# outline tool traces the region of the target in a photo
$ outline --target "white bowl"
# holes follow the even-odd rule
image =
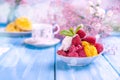
[[[59,55],[58,55],[61,59],[62,61],[66,63],[70,66],[85,66],[93,62],[93,60],[95,60],[98,56],[102,55],[100,53],[99,55],[91,57],[70,57]]]

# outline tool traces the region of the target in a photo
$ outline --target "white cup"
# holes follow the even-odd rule
[[[41,38],[48,39],[53,39],[55,34],[57,34],[59,32],[60,28],[57,24],[52,26],[51,24],[39,23],[35,23],[37,24],[33,24],[32,27],[32,38],[37,39]],[[58,29],[55,31],[53,31],[54,29]]]

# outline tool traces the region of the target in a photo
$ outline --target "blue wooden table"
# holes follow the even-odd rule
[[[82,67],[78,66],[69,66],[65,63],[61,61],[60,57],[57,54],[56,56],[56,51],[61,44],[60,43],[54,46],[53,46],[46,48],[40,48],[27,45],[23,43],[24,39],[28,38],[31,36],[12,37],[4,36],[0,36],[0,47],[5,47],[9,48],[9,50],[0,56],[0,80],[120,80],[120,58],[120,36],[118,35],[113,35],[109,37],[103,39],[103,42],[108,48],[113,49],[109,46],[112,46],[117,47],[116,51],[113,52],[111,49],[110,52],[107,52],[100,56],[91,64],[87,66]]]
[[[104,45],[106,50],[105,50],[104,54],[100,56],[91,64],[87,66],[82,67],[78,66],[69,66],[65,63],[61,61],[60,57],[57,54],[56,57],[56,80],[120,80],[120,33],[112,33],[110,37],[109,35],[108,37],[102,39],[101,41]],[[59,44],[58,47],[60,46]]]
[[[5,53],[0,56],[0,80],[54,80],[54,68],[55,64],[54,63],[55,59],[54,52],[55,52],[54,47],[46,48],[43,49],[43,48],[32,47],[24,44],[23,42],[26,37],[0,37],[0,47],[9,47],[10,49],[9,51]]]

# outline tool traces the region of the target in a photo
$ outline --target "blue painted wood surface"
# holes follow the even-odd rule
[[[120,33],[115,33],[113,34],[111,35],[113,36],[109,36],[109,37],[104,39],[103,42],[107,45],[106,48],[108,46],[110,50],[109,54],[105,54],[103,55],[107,62],[108,60],[109,63],[113,68],[116,72],[117,73],[118,73],[120,77]],[[112,51],[112,49],[113,49],[113,50]]]
[[[82,67],[78,66],[71,66],[67,65],[64,61],[63,63],[62,61],[58,55],[56,57],[56,80],[120,80],[120,34],[118,33],[112,33],[111,36],[109,36],[105,38],[104,37],[101,41],[104,45],[106,50],[105,50],[104,54],[100,56],[91,64],[87,66]],[[60,45],[58,45],[57,47],[58,49]]]
[[[116,50],[115,55],[112,54],[113,52],[105,53],[97,58],[94,62],[87,66],[82,67],[78,66],[68,66],[66,63],[62,62],[60,58],[56,53],[57,50],[61,44],[47,48],[39,48],[27,45],[23,43],[24,39],[31,37],[29,36],[21,37],[16,37],[0,36],[0,47],[6,46],[4,47],[10,47],[10,50],[4,54],[0,56],[0,80],[120,80],[120,63],[119,59],[120,55],[119,53],[120,47],[118,47],[117,52]],[[119,46],[120,40],[119,40],[120,38],[118,34],[115,34],[109,37],[105,38],[104,37],[103,43],[104,43],[108,46],[114,45]]]
[[[10,50],[6,53],[5,54],[0,56],[0,80],[54,80],[54,47],[47,48],[41,49],[43,48],[32,47],[24,44],[23,42],[25,38],[23,37],[15,38],[17,37],[0,37],[0,47],[4,46],[9,47],[10,47]]]

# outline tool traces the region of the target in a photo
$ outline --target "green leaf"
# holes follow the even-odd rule
[[[74,35],[75,35],[74,29],[72,27],[68,30]]]
[[[76,34],[79,30],[80,30],[81,26],[81,25],[77,27],[75,31]]]
[[[63,29],[60,33],[61,35],[70,36],[72,37],[73,35],[70,31],[64,30]]]

